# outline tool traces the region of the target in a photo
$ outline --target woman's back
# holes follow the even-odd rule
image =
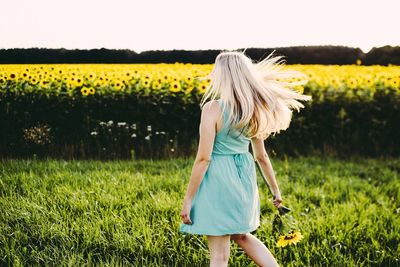
[[[249,151],[249,144],[251,139],[245,136],[243,131],[242,133],[228,125],[228,110],[223,111],[223,106],[225,105],[222,99],[217,99],[218,102],[223,113],[223,123],[221,129],[217,132],[212,153],[215,154],[230,154],[245,153]]]

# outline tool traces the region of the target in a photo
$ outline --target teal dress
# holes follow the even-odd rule
[[[234,128],[230,128],[227,124],[228,115],[226,110],[223,115],[224,119],[224,124],[221,129],[216,135],[209,165],[201,183],[195,195],[192,200],[192,204],[190,212],[190,218],[193,224],[185,224],[181,221],[179,228],[179,232],[183,233],[207,235],[213,235],[217,236],[222,235],[244,233],[255,231],[260,225],[260,199],[257,184],[255,164],[253,157],[249,150],[250,139],[242,133]],[[222,110],[224,104],[220,98],[218,102]]]

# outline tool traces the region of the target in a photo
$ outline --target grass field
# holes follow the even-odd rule
[[[210,260],[205,236],[183,235],[178,232],[181,205],[191,170],[193,159],[152,161],[111,161],[11,160],[2,162],[0,168],[0,265],[17,266],[45,265],[58,266],[102,265],[159,266],[208,266]],[[272,232],[271,224],[274,210],[269,193],[260,175],[258,177],[261,199],[262,219],[260,228],[252,233],[262,240],[276,257],[281,266],[400,266],[400,200],[400,159],[363,159],[339,160],[334,158],[308,157],[304,158],[271,159],[274,167],[285,205],[290,207],[304,237],[297,245],[280,248],[276,247],[276,233]],[[229,266],[256,266],[232,240]]]

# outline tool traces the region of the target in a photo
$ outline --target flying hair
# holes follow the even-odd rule
[[[212,70],[206,77],[200,77],[199,80],[210,79],[211,82],[205,91],[200,103],[201,110],[208,99],[213,100],[219,97],[223,102],[223,112],[228,111],[228,124],[239,131],[245,129],[246,136],[250,138],[256,137],[265,140],[270,134],[274,135],[279,132],[288,128],[292,118],[292,110],[295,109],[298,111],[305,106],[298,100],[306,101],[311,100],[311,96],[302,94],[292,88],[294,87],[308,83],[308,76],[301,72],[284,68],[285,62],[282,56],[273,56],[274,50],[264,59],[258,62],[254,62],[242,52],[238,51],[231,51],[223,50],[217,56]]]

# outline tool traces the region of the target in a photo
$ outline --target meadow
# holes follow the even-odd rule
[[[164,134],[167,152],[173,156],[190,142],[197,131],[198,102],[210,83],[207,76],[213,65],[177,64],[54,64],[0,65],[0,123],[9,126],[0,131],[0,155],[28,154],[43,150],[43,156],[55,151],[68,151],[67,156],[81,155],[81,160],[41,159],[4,159],[0,166],[0,265],[13,266],[49,265],[58,266],[104,265],[109,266],[129,265],[134,266],[208,266],[209,260],[207,242],[205,236],[185,235],[178,232],[181,206],[194,158],[180,156],[174,159],[147,160],[134,157],[148,141],[160,150],[162,142],[155,142],[158,134]],[[261,197],[261,227],[252,233],[260,238],[276,257],[281,266],[399,266],[400,216],[399,158],[350,156],[346,159],[334,154],[276,158],[271,152],[271,158],[286,206],[291,208],[296,228],[304,237],[298,244],[280,248],[275,245],[279,237],[272,224],[276,211],[271,202],[271,196],[259,174],[258,179]],[[310,78],[307,84],[297,85],[292,88],[313,96],[313,101],[296,123],[287,137],[278,144],[306,151],[300,145],[305,143],[307,147],[323,147],[327,143],[344,148],[345,155],[357,152],[359,147],[371,148],[379,155],[397,155],[398,108],[400,101],[400,66],[318,65],[290,65],[289,68],[303,72]],[[256,266],[233,241],[229,266]],[[99,161],[85,158],[90,156],[115,155],[132,160]],[[188,137],[179,148],[173,134],[177,128]],[[39,121],[48,122],[48,132],[34,124]],[[158,107],[152,114],[147,107]],[[166,114],[175,118],[165,120]],[[290,80],[294,85],[300,80]]]
[[[0,266],[30,266],[34,265],[69,266],[95,265],[112,266],[126,265],[135,266],[209,266],[209,257],[205,236],[185,235],[178,232],[181,205],[194,158],[179,158],[172,160],[99,161],[89,160],[3,160],[0,167]],[[253,234],[260,238],[276,257],[281,266],[399,266],[400,216],[400,184],[399,180],[400,160],[387,158],[352,158],[347,160],[320,156],[322,157],[271,158],[285,205],[291,208],[298,227],[304,237],[298,244],[280,248],[276,247],[277,235],[272,229],[271,224],[275,209],[271,202],[271,197],[260,175],[258,179],[261,201],[261,226]],[[229,266],[256,266],[232,240]]]

